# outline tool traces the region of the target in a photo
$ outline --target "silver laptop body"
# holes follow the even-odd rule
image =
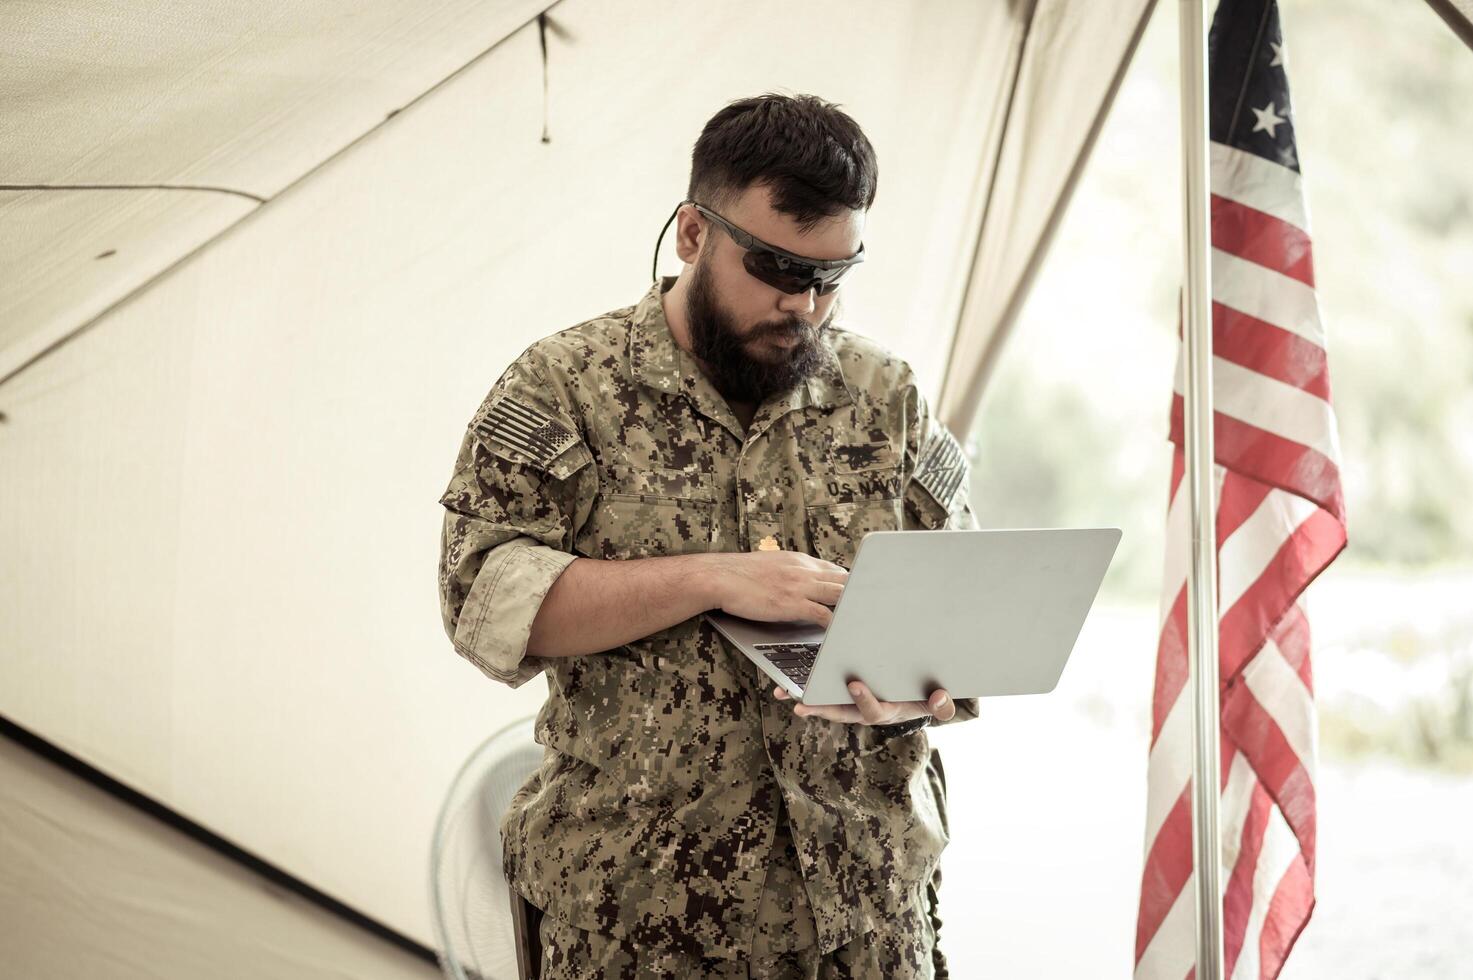
[[[770,678],[804,704],[853,704],[846,683],[860,678],[881,701],[925,700],[940,686],[956,698],[1047,693],[1056,687],[1121,537],[1120,528],[1086,528],[876,531],[863,537],[828,630],[811,623],[771,623],[747,620],[714,610],[704,616]]]

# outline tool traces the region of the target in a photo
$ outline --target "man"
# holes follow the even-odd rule
[[[640,301],[536,341],[504,372],[469,423],[446,494],[440,572],[443,621],[457,651],[494,679],[515,687],[543,672],[549,692],[534,726],[545,760],[515,797],[503,821],[505,875],[515,889],[541,910],[542,977],[844,976],[929,977],[946,972],[936,941],[935,888],[947,835],[943,775],[921,727],[976,717],[976,699],[880,702],[858,681],[852,705],[797,706],[700,617],[711,608],[758,620],[829,622],[860,539],[870,530],[972,527],[965,463],[951,435],[932,416],[909,364],[835,323],[839,283],[862,258],[863,221],[876,193],[876,162],[868,139],[850,117],[816,97],[766,95],[729,104],[707,123],[694,149],[688,196],[673,215],[681,275],[659,279]]]

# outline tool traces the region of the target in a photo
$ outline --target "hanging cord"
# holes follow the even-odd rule
[[[543,129],[540,141],[545,144],[550,142],[550,96],[548,50],[548,33],[564,41],[571,41],[575,38],[568,30],[552,20],[544,10],[537,18],[543,73]]]
[[[547,37],[548,19],[546,12],[541,12],[538,16],[539,40],[541,49],[542,61],[543,91],[543,129],[540,141],[545,144],[550,143],[549,122],[549,86]]]

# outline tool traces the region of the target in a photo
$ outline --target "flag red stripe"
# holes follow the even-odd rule
[[[1312,286],[1314,281],[1310,237],[1294,225],[1244,204],[1213,194],[1211,200],[1212,246]]]
[[[1212,304],[1213,330],[1213,354],[1231,362],[1328,400],[1330,393],[1326,352],[1321,346],[1297,334],[1218,302]]]
[[[1192,832],[1190,783],[1183,790],[1151,843],[1142,876],[1140,909],[1138,919],[1135,957],[1138,961],[1168,913],[1190,876],[1192,869]]]
[[[1164,624],[1158,644],[1152,712],[1151,748],[1154,747],[1172,707],[1186,683],[1189,669],[1187,631],[1187,588],[1182,586]]]
[[[1249,660],[1262,647],[1267,637],[1287,617],[1292,617],[1293,629],[1285,634],[1289,640],[1304,632],[1303,642],[1307,649],[1307,623],[1295,604],[1297,598],[1346,545],[1345,529],[1322,511],[1315,511],[1283,542],[1263,572],[1231,608],[1220,615],[1219,640],[1220,681],[1225,691]],[[1164,624],[1158,644],[1152,711],[1151,747],[1155,746],[1160,731],[1188,678],[1187,615],[1187,590],[1183,584]],[[1310,688],[1307,653],[1290,662]]]
[[[1305,445],[1282,437],[1220,412],[1214,412],[1214,453],[1216,461],[1226,467],[1310,500],[1327,510],[1340,522],[1344,524],[1344,506],[1338,466],[1322,453]],[[1184,445],[1182,396],[1174,393],[1170,417],[1170,440],[1178,446]]]
[[[1310,629],[1307,617],[1297,602],[1286,611],[1276,630],[1275,641],[1283,657],[1299,676],[1310,693],[1314,691],[1310,653]]]
[[[1186,589],[1184,584],[1178,587],[1178,593],[1165,623],[1159,640],[1153,701],[1151,743],[1153,747],[1171,707],[1186,681],[1188,668]],[[1223,476],[1219,494],[1216,528],[1217,546],[1219,551],[1224,543],[1258,507],[1272,487],[1228,470]],[[1176,500],[1184,470],[1184,454],[1177,448],[1173,454],[1173,486],[1170,500]]]
[[[1273,799],[1299,843],[1301,851],[1312,870],[1317,830],[1315,808],[1316,795],[1311,776],[1286,738],[1278,723],[1240,680],[1227,695],[1222,715],[1222,728],[1253,768],[1264,791]]]
[[[1298,600],[1303,591],[1346,546],[1346,519],[1326,350],[1314,288],[1313,252],[1298,174],[1266,157],[1214,142],[1212,149],[1210,220],[1215,269],[1212,303],[1212,344],[1221,395],[1212,421],[1219,490],[1214,514],[1219,584],[1226,576],[1228,593],[1218,609],[1222,779],[1235,778],[1229,823],[1219,830],[1239,837],[1223,893],[1223,948],[1226,973],[1275,980],[1314,907],[1313,877],[1317,827],[1310,627]],[[1136,936],[1136,971],[1141,980],[1196,980],[1196,967],[1184,964],[1191,937],[1186,888],[1195,862],[1191,821],[1190,726],[1182,724],[1189,670],[1186,565],[1180,550],[1190,547],[1182,499],[1185,437],[1182,395],[1173,393],[1168,424],[1174,446],[1168,516],[1169,548],[1153,694],[1148,820],[1162,824],[1147,841]],[[1225,37],[1233,19],[1271,17],[1272,33],[1278,29],[1274,2],[1260,9],[1220,8],[1212,29]],[[1268,85],[1282,85],[1282,74],[1251,55]],[[1212,64],[1212,88],[1226,81]],[[1288,89],[1280,93],[1288,116]],[[1164,724],[1177,712],[1169,736]],[[1171,935],[1160,933],[1169,918]]]
[[[1154,747],[1167,714],[1186,678],[1187,663],[1186,630],[1186,590],[1183,585],[1178,591],[1158,639],[1152,714],[1151,746]],[[1184,453],[1177,447],[1173,453],[1171,490],[1168,496],[1168,512],[1180,489],[1184,473]]]
[[[1289,866],[1277,886],[1260,933],[1260,980],[1276,980],[1289,953],[1310,918],[1316,902],[1313,892],[1313,876],[1303,861],[1295,859]]]
[[[1272,807],[1272,800],[1259,783],[1252,786],[1250,803],[1240,835],[1240,847],[1225,890],[1223,918],[1224,974],[1231,977],[1245,938],[1252,909],[1254,877]]]
[[[1282,639],[1291,665],[1302,674],[1307,665],[1307,622],[1293,599],[1343,547],[1344,529],[1325,512],[1316,510],[1283,544],[1270,565],[1235,607],[1262,611],[1275,605],[1287,603],[1280,615]],[[1232,744],[1240,745],[1257,772],[1269,775],[1274,788],[1262,787],[1264,793],[1283,807],[1286,820],[1299,839],[1306,867],[1312,867],[1315,837],[1313,784],[1276,725],[1242,684],[1243,698],[1231,698],[1224,708],[1225,750]],[[1137,961],[1189,878],[1192,863],[1189,784],[1151,844],[1143,881],[1137,940]],[[1186,682],[1186,589],[1182,587],[1163,631],[1158,658],[1152,741],[1153,748],[1165,718]],[[1220,547],[1266,493],[1251,480],[1229,471],[1224,476],[1218,535]],[[1177,491],[1185,474],[1180,450],[1174,452],[1173,473]],[[1313,573],[1291,574],[1293,567],[1306,568],[1304,556],[1319,553]],[[1237,676],[1237,668],[1221,672],[1225,679]],[[1302,582],[1298,589],[1281,588],[1294,580]],[[1260,622],[1260,638],[1269,635]]]
[[[1260,575],[1232,607],[1221,614],[1219,656],[1222,681],[1226,682],[1235,677],[1263,644],[1279,621],[1311,581],[1336,557],[1346,544],[1345,530],[1332,516],[1321,510],[1314,510],[1283,543]]]
[[[1217,532],[1217,547],[1219,551],[1232,535],[1256,511],[1273,488],[1267,484],[1229,470],[1222,479],[1218,509]]]

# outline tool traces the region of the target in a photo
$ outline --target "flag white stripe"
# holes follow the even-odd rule
[[[1314,739],[1315,710],[1312,695],[1298,674],[1283,656],[1276,643],[1271,638],[1244,670],[1244,680],[1253,696],[1279,727],[1294,753],[1312,776],[1316,745]]]
[[[1196,919],[1195,896],[1195,873],[1188,875],[1185,884],[1174,901],[1170,910],[1142,953],[1133,974],[1134,980],[1183,980],[1195,964],[1195,925]]]
[[[1300,845],[1276,804],[1268,807],[1261,846],[1250,855],[1242,852],[1245,823],[1263,784],[1257,766],[1278,767],[1298,761],[1311,777],[1316,735],[1313,694],[1275,643],[1259,634],[1242,640],[1262,644],[1245,668],[1246,693],[1284,734],[1285,741],[1267,743],[1269,759],[1251,761],[1240,751],[1232,751],[1219,804],[1219,855],[1224,890],[1236,880],[1249,894],[1236,895],[1232,940],[1242,939],[1230,976],[1244,980],[1261,980],[1265,919],[1287,871],[1301,855]],[[1141,913],[1164,917],[1136,963],[1135,980],[1184,980],[1195,964],[1195,877],[1163,909],[1159,881],[1191,870],[1191,859],[1174,840],[1171,854],[1153,854],[1164,823],[1191,779],[1191,690],[1162,690],[1162,668],[1171,671],[1166,684],[1180,683],[1180,637],[1166,632],[1189,573],[1191,535],[1182,480],[1169,505],[1159,624],[1158,679],[1157,698],[1172,697],[1148,760],[1147,873],[1154,889],[1141,895]],[[1274,467],[1318,468],[1322,456],[1337,468],[1341,457],[1335,413],[1328,400],[1275,377],[1297,378],[1275,366],[1262,373],[1214,356],[1211,368],[1215,412],[1249,428],[1241,454],[1263,453]],[[1212,195],[1272,219],[1253,229],[1214,224],[1214,234],[1225,247],[1252,253],[1241,232],[1278,235],[1277,221],[1298,230],[1287,237],[1297,245],[1308,239],[1310,221],[1300,173],[1288,167],[1214,141],[1208,145]],[[1263,579],[1280,571],[1272,560],[1319,508],[1287,491],[1270,487],[1218,550],[1218,615],[1226,617],[1270,583]],[[1213,303],[1327,349],[1317,294],[1311,285],[1215,246],[1211,253]],[[1272,340],[1270,327],[1239,323],[1234,329],[1259,332],[1233,341]],[[1283,358],[1301,359],[1301,345],[1263,348]],[[1183,394],[1184,351],[1179,350],[1172,390]],[[1219,514],[1224,470],[1217,466]],[[1251,469],[1256,463],[1247,458],[1228,461]],[[1291,914],[1307,913],[1297,900]],[[1219,207],[1218,219],[1233,209]],[[1274,936],[1275,946],[1289,938]]]
[[[1245,755],[1239,751],[1234,751],[1230,764],[1227,783],[1221,794],[1219,810],[1219,827],[1221,850],[1221,881],[1224,888],[1234,866],[1238,859],[1242,841],[1242,833],[1252,799],[1252,791],[1258,780]]]
[[[1150,847],[1191,776],[1192,718],[1191,701],[1189,697],[1178,696],[1168,713],[1159,736],[1149,755],[1147,780],[1146,853],[1150,852]]]
[[[1316,505],[1288,492],[1276,488],[1270,490],[1254,511],[1223,543],[1219,551],[1219,617],[1226,616],[1260,576],[1283,544],[1305,520],[1309,519],[1318,509]]]
[[[1297,335],[1323,348],[1327,345],[1315,289],[1302,282],[1218,248],[1211,249],[1212,298],[1216,302]]]
[[[1243,943],[1231,975],[1231,980],[1260,980],[1262,926],[1273,897],[1286,872],[1300,853],[1298,843],[1277,805],[1270,808],[1263,844],[1254,869],[1251,906]]]
[[[1229,766],[1227,783],[1222,792],[1219,813],[1219,827],[1221,843],[1221,864],[1220,881],[1224,890],[1238,859],[1242,840],[1242,831],[1248,815],[1257,779],[1245,755],[1235,751]],[[1193,910],[1193,915],[1184,921],[1174,922],[1170,914],[1162,923],[1159,929],[1180,928],[1185,930],[1187,942],[1194,943],[1195,915]],[[1190,764],[1180,781],[1174,783],[1177,787],[1173,802],[1189,784]],[[1182,891],[1191,901],[1190,885]],[[1160,935],[1159,931],[1148,947],[1155,945]],[[1178,705],[1188,702],[1188,698],[1178,698]],[[1164,943],[1165,948],[1173,948],[1175,944]],[[1154,831],[1147,841],[1154,838]]]
[[[1338,464],[1340,454],[1334,412],[1329,402],[1315,395],[1214,355],[1213,362],[1214,388],[1214,410],[1293,442],[1315,449]],[[1173,390],[1182,395],[1182,381],[1179,370]]]
[[[1165,533],[1164,562],[1161,597],[1158,614],[1158,638],[1186,581],[1190,557],[1187,543],[1189,539],[1188,518],[1188,478],[1184,474],[1176,489],[1168,510]]]
[[[1264,840],[1257,857],[1252,878],[1250,915],[1243,946],[1231,977],[1257,980],[1259,959],[1258,939],[1267,910],[1282,877],[1299,853],[1298,844],[1277,806],[1270,806]],[[1152,980],[1169,977],[1183,977],[1195,961],[1195,878],[1191,875],[1148,945],[1135,972],[1136,980]],[[1230,765],[1228,782],[1222,793],[1219,826],[1222,847],[1219,880],[1225,892],[1240,858],[1244,829],[1258,781],[1244,755],[1235,752]],[[1186,787],[1183,781],[1177,792]]]
[[[1310,514],[1317,508],[1296,496],[1272,489],[1253,515],[1231,534],[1219,551],[1219,573],[1225,580],[1219,582],[1220,616],[1242,595],[1304,517],[1286,525],[1284,512]],[[1147,852],[1191,775],[1191,700],[1185,687],[1176,696],[1149,755],[1145,841]],[[1175,597],[1185,585],[1187,560],[1185,515],[1187,484],[1184,476],[1168,514],[1167,564],[1164,595]],[[1218,482],[1215,496],[1220,503],[1225,467],[1215,466]],[[1162,621],[1157,628],[1159,636],[1171,607],[1163,601]],[[1247,567],[1253,572],[1241,580],[1235,577]]]
[[[1238,920],[1242,942],[1231,977],[1261,980],[1264,921],[1287,870],[1301,857],[1299,843],[1276,804],[1269,806],[1262,844],[1251,857],[1242,852],[1245,825],[1262,783],[1253,763],[1240,751],[1232,751],[1219,803],[1221,887],[1228,888],[1235,870],[1251,893],[1242,896],[1248,921]],[[1244,448],[1269,453],[1277,466],[1316,465],[1316,452],[1338,467],[1341,458],[1335,413],[1328,400],[1263,373],[1213,357],[1212,376],[1215,411],[1264,435]],[[1317,295],[1310,285],[1216,247],[1211,252],[1213,302],[1289,333],[1324,350],[1327,344]],[[1218,549],[1219,616],[1228,616],[1255,591],[1279,551],[1320,508],[1287,491],[1268,487],[1265,496]],[[1212,193],[1309,234],[1309,216],[1300,175],[1293,169],[1214,142],[1209,146]],[[1271,757],[1291,750],[1312,780],[1316,741],[1314,695],[1272,640],[1263,643],[1245,669],[1247,693],[1283,733],[1286,743],[1269,744]],[[1146,852],[1149,861],[1167,818],[1191,782],[1193,693],[1185,687],[1174,693],[1148,761]],[[1142,952],[1133,975],[1138,980],[1184,980],[1195,964],[1196,877],[1190,875]],[[1172,671],[1168,683],[1180,683],[1180,636],[1166,634],[1170,616],[1184,590],[1191,561],[1186,479],[1181,480],[1169,504],[1158,624],[1167,660],[1157,666]],[[1147,874],[1168,876],[1191,870],[1191,855],[1179,853],[1174,842],[1172,853],[1156,855]],[[1179,348],[1173,391],[1183,394],[1184,351]],[[1149,914],[1160,915],[1166,897],[1152,890]],[[1226,468],[1214,468],[1219,511]],[[1158,672],[1157,697],[1167,697]],[[1270,767],[1296,760],[1269,759]],[[1295,347],[1280,355],[1298,356]]]
[[[1158,615],[1158,636],[1164,627],[1172,607],[1185,584],[1190,557],[1189,547],[1187,479],[1184,475],[1171,502],[1167,515],[1162,594]],[[1227,472],[1225,467],[1214,464],[1214,498],[1220,508],[1223,483]]]
[[[1167,625],[1167,619],[1181,591],[1181,583],[1186,582],[1189,559],[1184,543],[1187,538],[1187,480],[1184,474],[1167,511],[1167,543],[1161,575],[1161,605],[1156,616],[1156,635],[1161,635],[1161,627]]]
[[[1307,233],[1309,229],[1308,214],[1302,190],[1302,177],[1298,172],[1253,154],[1216,142],[1211,142],[1209,159],[1211,192],[1217,195],[1266,213]]]
[[[1315,505],[1285,491],[1273,488],[1258,507],[1219,547],[1219,617],[1224,616],[1251,586],[1292,533],[1318,509]],[[1170,596],[1172,603],[1185,585],[1189,557],[1186,553],[1186,482],[1184,477],[1168,516],[1167,541],[1163,595],[1158,634],[1164,629],[1171,605],[1164,597]],[[1220,508],[1224,467],[1216,466],[1218,480],[1216,496]]]

